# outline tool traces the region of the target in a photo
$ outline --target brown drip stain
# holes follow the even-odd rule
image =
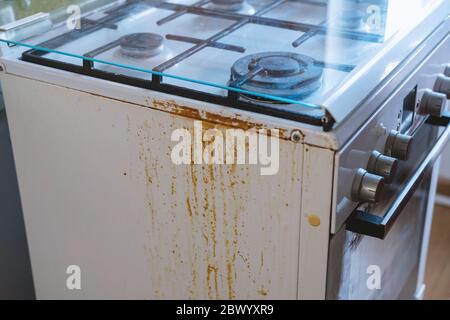
[[[261,250],[261,254],[260,258],[261,268],[263,268],[264,264],[264,254],[263,250]]]
[[[226,240],[227,264],[227,275],[228,299],[232,300],[236,298],[235,287],[236,278],[236,274],[234,269],[238,252],[238,238],[239,232],[238,228],[239,218],[239,208],[236,208],[232,217],[233,221],[231,233],[227,233],[228,237],[232,238]],[[234,180],[234,176],[230,174],[230,180],[229,184],[232,192],[233,202],[235,205],[239,203],[234,186],[238,183]]]
[[[235,296],[234,286],[234,282],[235,278],[233,264],[235,262],[231,262],[227,263],[227,273],[228,291],[228,299],[231,300],[235,299],[236,295]]]
[[[267,290],[263,287],[256,292],[262,296],[267,296],[268,294]]]
[[[198,299],[198,264],[199,266],[198,249],[194,244],[193,251],[193,257],[190,257],[191,279],[191,285],[189,291],[191,299]],[[186,205],[187,209],[190,219],[189,219],[191,227],[191,235],[195,240],[195,236],[199,231],[197,222],[195,217],[197,212],[196,205],[194,202],[194,208],[191,202],[191,197],[189,193],[186,198]],[[193,165],[191,165],[191,170],[186,172],[187,184],[189,187],[191,180],[189,174],[193,175],[194,170],[192,169]],[[194,187],[194,194],[196,191]]]
[[[197,186],[198,182],[195,170],[195,168],[194,164],[191,164],[190,167],[192,184],[193,188],[194,200],[196,211],[198,210],[198,197]]]
[[[215,196],[215,189],[213,167],[211,164],[208,168],[203,167],[204,196],[204,206],[206,217],[206,226],[209,233],[209,243],[207,257],[207,271],[208,269],[207,278],[208,294],[209,298],[217,297],[219,296],[218,275],[218,269],[216,266],[217,237],[216,232],[217,223],[216,219]],[[214,284],[215,295],[213,295],[211,281],[211,273],[214,273]],[[211,205],[209,202],[209,196],[211,196]]]
[[[145,172],[145,181],[147,190],[146,193],[146,197],[149,210],[151,217],[151,221],[153,232],[155,227],[155,211],[152,204],[153,200],[151,189],[151,185],[153,184],[153,178],[151,174],[151,169],[149,162],[148,148],[146,147],[149,143],[150,138],[148,132],[148,122],[144,121],[143,125],[139,129],[138,127],[137,136],[142,140],[139,144],[140,148],[139,153],[139,159],[145,162],[144,170]]]
[[[218,271],[219,273],[218,267],[210,265],[208,265],[207,270],[207,277],[208,291],[208,295],[210,298],[214,296],[213,293],[213,289],[211,283],[212,280],[214,280],[214,290],[216,294],[215,297],[216,299],[220,299],[218,281]],[[214,279],[212,279],[212,274],[214,277]]]
[[[195,266],[196,265],[192,266],[192,288],[190,289],[191,295],[193,299],[195,298],[195,294],[197,285],[197,270]],[[194,253],[194,264],[198,263],[197,262],[197,253]]]
[[[147,162],[145,165],[145,172],[146,180],[148,184],[152,184],[153,183],[153,179],[151,175],[150,176],[150,172],[149,167]]]
[[[213,256],[216,257],[217,243],[217,216],[215,200],[215,185],[214,170],[213,165],[209,165],[209,174],[211,185],[211,189],[210,189],[212,197],[211,212],[211,218],[210,222],[211,230],[211,236],[213,243]]]
[[[171,190],[171,195],[174,196],[175,196],[176,192],[176,178],[174,177],[172,177]]]
[[[193,213],[190,201],[190,197],[188,196],[186,200],[187,207],[190,218],[191,217],[193,216]]]

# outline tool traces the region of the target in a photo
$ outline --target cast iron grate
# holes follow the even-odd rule
[[[115,8],[105,11],[106,15],[102,18],[95,21],[87,18],[82,19],[82,29],[67,32],[36,46],[50,50],[54,50],[66,44],[77,40],[103,28],[117,29],[116,23],[128,16],[131,9],[135,6],[143,4],[174,12],[156,22],[157,25],[162,25],[181,17],[186,14],[192,14],[231,20],[232,24],[207,39],[200,39],[172,34],[165,35],[166,39],[194,44],[193,46],[154,68],[151,80],[136,78],[96,69],[93,62],[95,57],[120,45],[120,39],[107,44],[85,53],[82,66],[72,64],[44,57],[49,52],[37,49],[27,50],[21,57],[25,61],[99,78],[203,101],[307,123],[322,126],[324,130],[330,130],[334,123],[334,119],[324,111],[316,112],[306,112],[293,109],[280,108],[275,105],[266,105],[262,106],[243,100],[238,90],[228,90],[226,97],[173,85],[163,82],[163,73],[170,68],[206,48],[210,47],[244,53],[246,48],[221,41],[221,39],[249,24],[255,24],[303,32],[301,36],[291,44],[296,48],[315,35],[324,35],[332,31],[333,36],[362,41],[379,43],[385,39],[380,35],[354,31],[328,28],[326,20],[316,25],[275,19],[262,16],[272,10],[292,0],[274,0],[252,15],[213,9],[204,7],[211,0],[201,0],[191,5],[187,5],[151,0],[129,0]],[[352,71],[356,66],[315,61],[321,68],[329,68],[346,72]],[[233,87],[238,89],[253,76],[249,74],[232,83]],[[319,6],[327,6],[324,2],[301,0],[294,1]]]

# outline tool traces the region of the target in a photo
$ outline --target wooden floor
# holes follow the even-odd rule
[[[436,206],[433,222],[427,266],[425,281],[426,286],[425,299],[441,299],[450,300],[450,208],[447,208]]]

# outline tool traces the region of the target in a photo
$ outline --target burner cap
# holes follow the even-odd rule
[[[162,52],[164,45],[164,38],[158,34],[150,33],[134,33],[122,37],[120,40],[120,47],[122,54],[129,57],[138,58],[148,58],[157,55]]]
[[[255,11],[253,7],[249,4],[248,4],[246,0],[211,0],[210,8],[214,9],[228,11],[237,12],[245,14],[253,14]]]
[[[245,1],[246,0],[211,0],[212,3],[216,5],[221,5],[219,6],[227,7],[239,10]]]
[[[316,61],[310,57],[299,54],[287,52],[266,52],[243,57],[234,64],[231,71],[231,83],[240,83],[239,87],[245,90],[254,92],[267,94],[290,99],[298,99],[309,95],[320,87],[323,70],[318,66]]]

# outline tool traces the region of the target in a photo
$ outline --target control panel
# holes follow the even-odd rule
[[[437,63],[433,64],[426,63],[388,99],[380,109],[337,155],[338,170],[335,174],[336,184],[332,230],[333,234],[342,225],[355,208],[362,205],[374,206],[381,203],[401,189],[406,177],[405,170],[413,170],[415,163],[426,153],[427,143],[432,145],[432,140],[428,141],[429,137],[436,134],[431,132],[417,134],[425,125],[425,121],[429,116],[440,117],[446,111],[450,94],[450,64]],[[444,62],[448,57],[442,47],[435,57]]]

